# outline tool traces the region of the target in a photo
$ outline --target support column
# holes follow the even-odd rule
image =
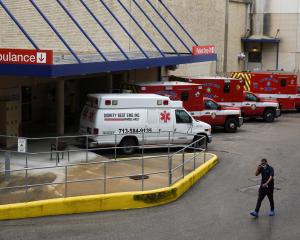
[[[229,28],[228,24],[229,20],[229,0],[226,0],[225,7],[225,25],[224,42],[224,52],[223,69],[223,73],[226,74],[227,72],[228,55],[228,32]]]
[[[108,86],[107,86],[110,94],[111,92],[112,94],[113,88],[113,74],[109,74],[108,77]]]
[[[64,117],[65,119],[64,112],[64,107],[65,103],[64,98],[65,97],[64,90],[64,80],[58,80],[56,87],[56,101],[57,115],[56,119],[57,133],[59,135],[63,135],[64,133]]]

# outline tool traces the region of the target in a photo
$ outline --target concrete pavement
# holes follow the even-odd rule
[[[300,114],[289,113],[282,116],[272,124],[256,121],[247,122],[236,134],[225,134],[220,131],[214,134],[213,142],[210,146],[210,150],[218,155],[220,162],[211,174],[206,176],[178,201],[164,206],[146,209],[65,216],[15,221],[0,222],[0,239],[58,239],[62,240],[69,239],[123,239],[181,239],[235,240],[246,239],[257,240],[298,239],[300,235],[300,204],[299,200],[300,192],[300,160],[299,144],[300,140]],[[254,172],[259,161],[263,157],[268,158],[271,165],[275,168],[276,184],[280,189],[275,192],[275,202],[277,213],[275,217],[271,218],[266,214],[269,208],[267,198],[261,207],[261,217],[256,220],[249,216],[249,211],[253,209],[256,203],[257,195],[255,188],[258,179],[254,178]]]

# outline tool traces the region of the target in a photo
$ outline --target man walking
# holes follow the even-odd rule
[[[274,169],[269,165],[268,164],[267,159],[262,159],[260,164],[257,169],[255,174],[257,177],[260,173],[262,178],[261,180],[261,184],[259,190],[259,194],[256,207],[254,211],[250,212],[250,215],[257,217],[259,216],[259,211],[262,202],[266,195],[268,197],[270,204],[270,209],[269,216],[275,216],[274,207],[273,193],[274,189]]]

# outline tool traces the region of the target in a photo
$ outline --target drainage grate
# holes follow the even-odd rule
[[[136,176],[131,176],[128,178],[135,180],[149,179],[149,176],[145,175],[134,175]]]

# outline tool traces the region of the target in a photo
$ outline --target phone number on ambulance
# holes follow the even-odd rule
[[[119,133],[121,134],[136,133],[150,133],[152,132],[152,128],[133,128],[127,129],[129,128],[125,128],[123,129],[119,129]]]

